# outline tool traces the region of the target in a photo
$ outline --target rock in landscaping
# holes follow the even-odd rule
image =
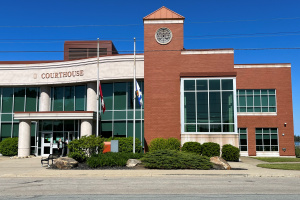
[[[211,157],[210,160],[211,163],[213,163],[213,168],[219,170],[230,170],[231,168],[231,167],[223,158],[216,156],[215,157]]]
[[[0,152],[0,157],[3,156]]]
[[[141,161],[136,159],[129,159],[126,164],[127,167],[134,167],[138,165],[139,164],[141,164]]]
[[[78,166],[78,162],[75,160],[71,158],[67,157],[59,157],[61,158],[57,158],[55,164],[55,166],[59,169],[70,169],[74,168]]]

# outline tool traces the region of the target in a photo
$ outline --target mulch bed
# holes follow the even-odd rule
[[[144,166],[140,165],[139,165],[135,167],[125,167],[127,166],[119,167],[118,166],[112,167],[105,167],[95,168],[91,168],[85,163],[78,163],[78,166],[74,168],[70,169],[71,170],[136,170],[147,169]],[[48,169],[61,170],[59,169],[54,165],[49,165],[51,166],[46,169]]]

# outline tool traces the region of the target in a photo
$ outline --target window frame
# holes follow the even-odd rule
[[[181,120],[180,118],[181,126],[181,134],[225,134],[238,134],[237,119],[237,113],[236,90],[237,92],[236,85],[236,77],[198,77],[194,78],[181,78],[180,89],[180,114]],[[198,80],[207,80],[208,82],[208,89],[206,90],[208,93],[216,91],[219,91],[222,96],[222,93],[228,91],[232,91],[233,93],[233,106],[234,110],[233,114],[234,114],[233,118],[234,122],[232,123],[223,123],[222,97],[221,99],[220,97],[221,103],[221,123],[209,123],[211,122],[205,123],[198,123],[197,120],[197,102],[195,102],[196,119],[196,123],[190,123],[191,124],[195,124],[196,128],[196,132],[185,132],[185,125],[189,123],[185,123],[184,120],[184,92],[185,94],[184,85],[184,81],[187,80],[195,80],[195,82]],[[209,80],[220,80],[220,87],[222,86],[222,80],[232,80],[233,82],[233,86],[232,90],[225,90],[221,89],[217,90],[209,90]],[[234,124],[234,131],[232,132],[222,132],[223,126],[225,124]],[[207,124],[209,132],[197,132],[197,125],[200,124]],[[210,132],[210,125],[214,125],[215,124],[221,124],[221,132]],[[210,111],[209,109],[210,105],[208,104],[208,115],[208,119],[210,119]],[[196,97],[197,91],[203,91],[201,90],[197,90],[197,88],[196,87],[194,91]],[[208,103],[209,103],[210,102],[208,96]]]

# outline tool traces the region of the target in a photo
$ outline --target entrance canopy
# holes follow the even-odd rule
[[[59,111],[55,112],[46,111],[42,112],[15,112],[14,115],[14,119],[19,120],[66,120],[70,119],[87,120],[92,120],[96,118],[96,113],[93,111]]]

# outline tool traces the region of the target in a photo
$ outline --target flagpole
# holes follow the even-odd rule
[[[99,38],[97,38],[97,115],[96,130],[96,137],[98,137],[99,127]]]
[[[135,114],[136,100],[136,93],[135,95],[136,89],[136,40],[134,36],[134,79],[133,83],[134,81],[133,87],[134,85],[133,96],[133,116],[134,120],[133,127],[133,153],[135,153],[135,131],[136,133],[135,126],[135,118],[136,118],[135,116],[136,112]]]

